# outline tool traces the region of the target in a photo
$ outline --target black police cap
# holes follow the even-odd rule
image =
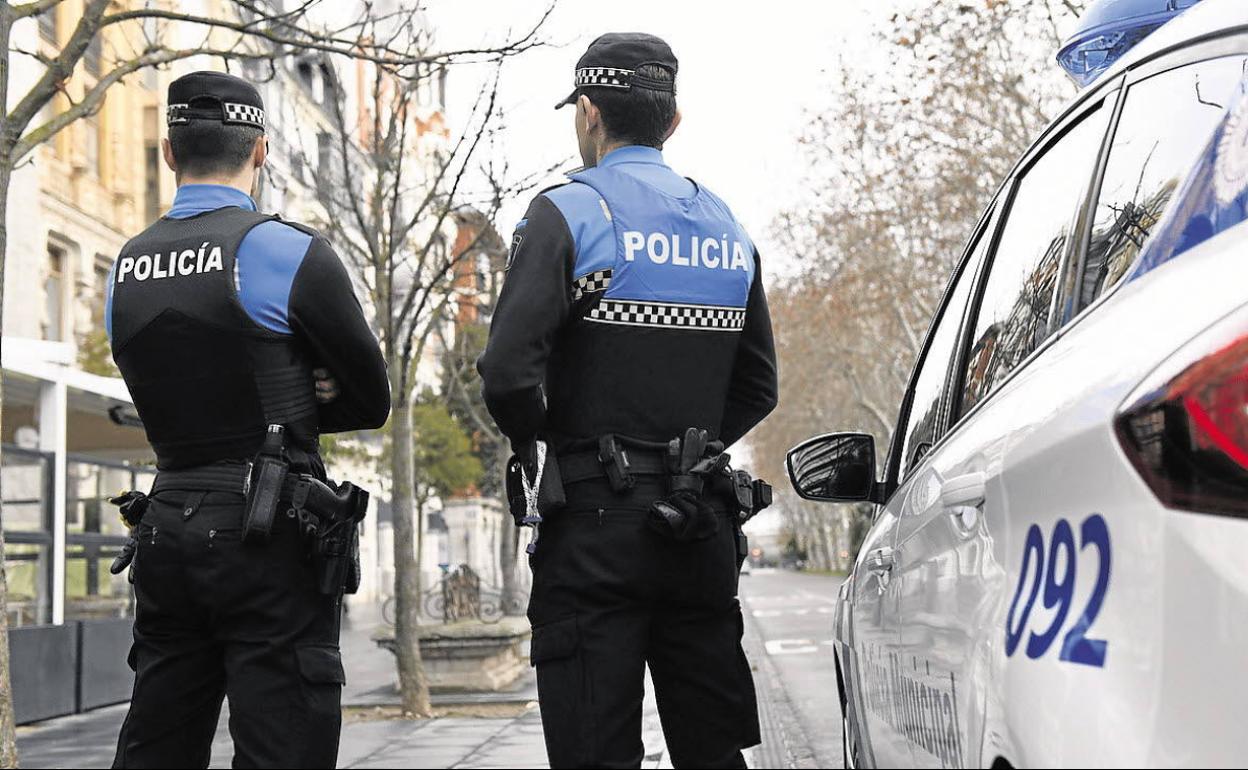
[[[187,74],[174,80],[168,88],[167,124],[171,126],[188,124],[193,120],[214,120],[226,124],[248,125],[265,130],[265,115],[263,102],[258,91],[251,83],[232,75],[214,71],[200,71]]]
[[[564,100],[555,105],[556,109],[575,103],[581,88],[594,87],[628,90],[635,87],[674,93],[678,62],[669,45],[657,36],[643,33],[607,33],[594,40],[576,64],[574,91]],[[638,75],[636,70],[644,65],[655,65],[668,70],[672,75],[671,81],[659,81]]]

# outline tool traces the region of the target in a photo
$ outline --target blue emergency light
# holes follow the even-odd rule
[[[1108,69],[1125,53],[1158,28],[1200,0],[1098,0],[1079,18],[1077,29],[1061,48],[1056,57],[1059,64],[1080,87],[1086,86]]]

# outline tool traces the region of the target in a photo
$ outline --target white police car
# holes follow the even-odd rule
[[[813,438],[790,451],[789,466],[794,487],[807,499],[875,501],[876,517],[837,605],[834,648],[843,706],[848,765],[960,767],[1241,766],[1248,757],[1248,389],[1248,224],[1243,224],[1248,193],[1248,0],[1100,0],[1058,59],[1086,88],[1022,158],[983,216],[948,286],[907,389],[880,482],[872,436],[841,433]]]

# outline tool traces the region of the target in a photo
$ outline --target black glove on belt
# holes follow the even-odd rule
[[[651,504],[647,524],[655,532],[683,543],[709,538],[718,532],[720,518],[715,511],[695,494],[687,490],[679,490]]]

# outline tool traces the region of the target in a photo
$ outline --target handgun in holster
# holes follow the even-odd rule
[[[310,534],[314,535],[312,557],[318,590],[323,595],[354,594],[359,588],[361,573],[359,559],[359,525],[365,517],[370,496],[367,491],[346,480],[334,486],[308,474],[300,474],[292,477],[289,515],[314,522]],[[304,512],[310,513],[311,517],[304,516]]]
[[[245,505],[242,536],[243,542],[264,542],[269,539],[282,500],[288,501],[287,516],[298,519],[302,530],[312,541],[312,559],[319,592],[325,595],[351,594],[358,590],[360,579],[358,525],[366,515],[369,498],[368,492],[350,482],[343,482],[335,486],[309,474],[291,474],[284,450],[284,428],[275,424],[268,427],[263,445],[251,464],[245,487]]]

